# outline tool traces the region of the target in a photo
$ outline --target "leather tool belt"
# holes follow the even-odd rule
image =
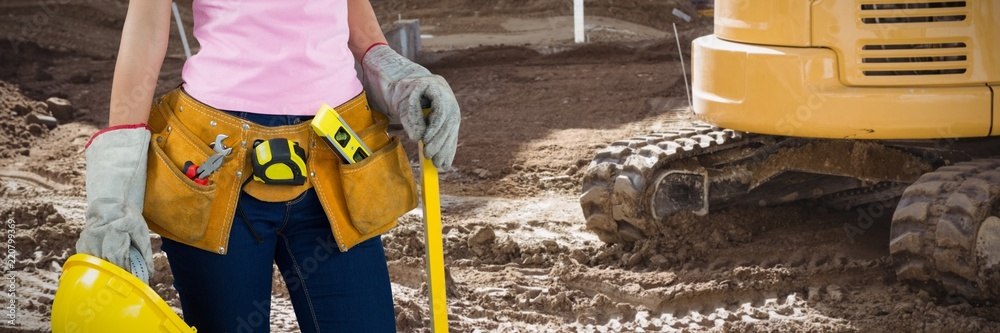
[[[152,131],[148,161],[146,191],[143,214],[150,229],[164,237],[214,253],[226,255],[229,235],[241,188],[252,172],[250,153],[253,141],[283,138],[300,143],[306,151],[307,158],[308,181],[301,186],[271,185],[250,181],[243,190],[261,201],[276,202],[291,200],[310,188],[314,188],[330,222],[333,234],[341,251],[346,251],[356,244],[387,231],[395,226],[399,217],[417,206],[416,187],[407,157],[397,137],[390,137],[386,132],[388,119],[380,113],[370,110],[364,93],[335,108],[341,116],[373,151],[372,156],[357,164],[343,164],[334,151],[313,132],[308,122],[288,126],[266,127],[223,112],[198,101],[177,88],[158,99],[152,108],[148,125]],[[224,145],[233,149],[216,172],[208,177],[209,185],[201,185],[186,177],[181,169],[186,161],[202,162],[215,153],[210,145],[220,133],[227,135]]]

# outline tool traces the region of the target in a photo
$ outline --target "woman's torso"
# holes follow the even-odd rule
[[[193,0],[194,34],[201,46],[200,51],[185,62],[182,75],[185,90],[192,96],[215,108],[265,114],[292,115],[314,115],[322,103],[338,105],[360,94],[363,89],[355,71],[355,60],[347,45],[349,35],[346,0],[319,0],[299,1],[265,0]]]

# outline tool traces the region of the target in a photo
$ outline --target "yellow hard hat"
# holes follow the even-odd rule
[[[117,332],[121,331],[144,332],[194,333],[196,329],[187,325],[148,285],[122,268],[97,257],[86,254],[75,254],[69,258],[64,265],[52,309],[52,329],[53,333],[94,332]]]

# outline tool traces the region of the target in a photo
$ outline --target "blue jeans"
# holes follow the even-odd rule
[[[174,278],[174,286],[179,293],[185,321],[203,333],[228,332],[232,333],[268,332],[270,327],[270,298],[272,287],[273,262],[277,265],[286,283],[301,332],[395,332],[394,308],[385,255],[380,236],[366,241],[341,253],[333,237],[329,222],[314,190],[310,189],[294,200],[275,203],[263,202],[245,193],[241,193],[230,234],[228,255],[219,255],[164,238],[162,248],[167,255]],[[241,112],[229,113],[266,126],[286,125],[306,121],[310,117],[260,115]]]

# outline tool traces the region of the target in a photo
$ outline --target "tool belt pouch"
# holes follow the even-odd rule
[[[359,234],[358,242],[383,232],[394,226],[399,217],[416,207],[418,202],[416,186],[406,154],[398,138],[394,136],[390,138],[386,133],[388,119],[373,111],[374,124],[357,132],[362,141],[374,151],[372,155],[357,163],[351,164],[343,164],[336,152],[323,141],[318,140],[323,149],[317,149],[313,158],[324,159],[322,163],[339,164],[339,176],[347,210],[351,224]]]
[[[178,89],[166,94],[152,109],[148,125],[152,130],[143,216],[151,230],[167,238],[214,253],[223,254],[227,252],[228,238],[241,188],[250,195],[265,201],[283,201],[292,200],[310,187],[315,188],[341,251],[345,251],[357,244],[387,231],[395,226],[398,218],[417,206],[416,185],[405,153],[398,139],[387,135],[388,118],[370,110],[363,95],[341,106],[342,116],[351,127],[361,130],[356,133],[375,153],[358,164],[342,164],[340,157],[305,123],[285,128],[259,128],[197,102]],[[308,180],[301,186],[277,186],[251,180],[243,187],[252,175],[249,144],[258,138],[267,140],[284,137],[301,144],[306,151],[302,162],[307,165]],[[187,178],[181,170],[186,161],[202,162],[215,153],[209,145],[218,134],[226,134],[233,149],[216,172],[208,177],[209,185],[201,185]]]
[[[149,123],[152,132],[147,169],[147,179],[143,215],[152,230],[166,237],[190,244],[197,242],[204,237],[218,188],[217,182],[201,185],[186,177],[181,169],[186,161],[204,161],[215,152],[201,141],[172,115],[166,103],[161,102],[152,107]]]

